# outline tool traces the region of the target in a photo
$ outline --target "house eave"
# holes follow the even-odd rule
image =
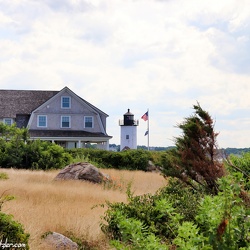
[[[70,141],[99,142],[105,142],[111,139],[112,137],[105,134],[97,133],[93,133],[85,131],[73,131],[51,130],[29,130],[30,134],[30,139],[33,140],[42,139],[40,140],[60,141]]]
[[[47,141],[74,141],[91,142],[105,142],[112,138],[111,136],[107,137],[30,137],[31,140],[37,140],[39,139]]]

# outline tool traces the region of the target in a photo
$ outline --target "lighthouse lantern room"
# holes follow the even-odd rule
[[[139,125],[139,121],[134,119],[134,113],[133,115],[130,111],[130,109],[128,109],[127,113],[124,114],[124,118],[123,120],[119,120],[119,124],[121,128],[120,146],[120,150],[123,150],[128,148],[131,149],[137,149],[137,126]]]

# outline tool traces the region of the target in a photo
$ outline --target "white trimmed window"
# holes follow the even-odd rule
[[[61,116],[61,128],[70,128],[71,126],[71,119],[70,118],[72,117],[68,116]]]
[[[93,128],[94,126],[93,121],[93,117],[91,116],[85,116],[84,119],[84,127],[87,128]]]
[[[37,120],[37,126],[40,127],[47,127],[47,116],[45,115],[38,115]]]
[[[4,124],[8,125],[12,125],[13,121],[13,119],[11,118],[4,118],[4,120],[3,118]]]
[[[61,108],[66,109],[70,109],[71,107],[71,97],[67,96],[62,96],[61,99]]]

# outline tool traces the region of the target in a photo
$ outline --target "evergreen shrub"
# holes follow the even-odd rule
[[[151,158],[150,152],[149,152],[145,150],[128,150],[119,152],[115,152],[97,149],[87,148],[84,148],[80,149],[71,149],[67,151],[72,155],[73,158],[82,158],[87,159],[90,161],[97,163],[99,167],[104,168],[124,169],[131,170],[139,170],[146,171],[147,165],[148,167],[148,162]]]
[[[28,130],[24,128],[17,128],[15,124],[10,126],[0,123],[0,166],[4,168],[11,168],[40,169],[57,169],[65,166],[70,163],[72,159],[71,155],[67,152],[60,146],[50,142],[37,140],[31,141],[30,142],[29,137]]]

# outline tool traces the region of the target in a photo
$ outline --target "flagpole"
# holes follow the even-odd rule
[[[147,109],[148,114],[148,118],[147,123],[148,121],[147,125],[148,137],[148,152],[149,150],[149,109]]]
[[[149,152],[149,109],[147,109],[147,111],[141,118],[145,121],[147,121],[147,130],[145,134],[145,137],[147,134],[148,138],[147,136],[147,142],[148,146],[147,144],[148,150]]]

